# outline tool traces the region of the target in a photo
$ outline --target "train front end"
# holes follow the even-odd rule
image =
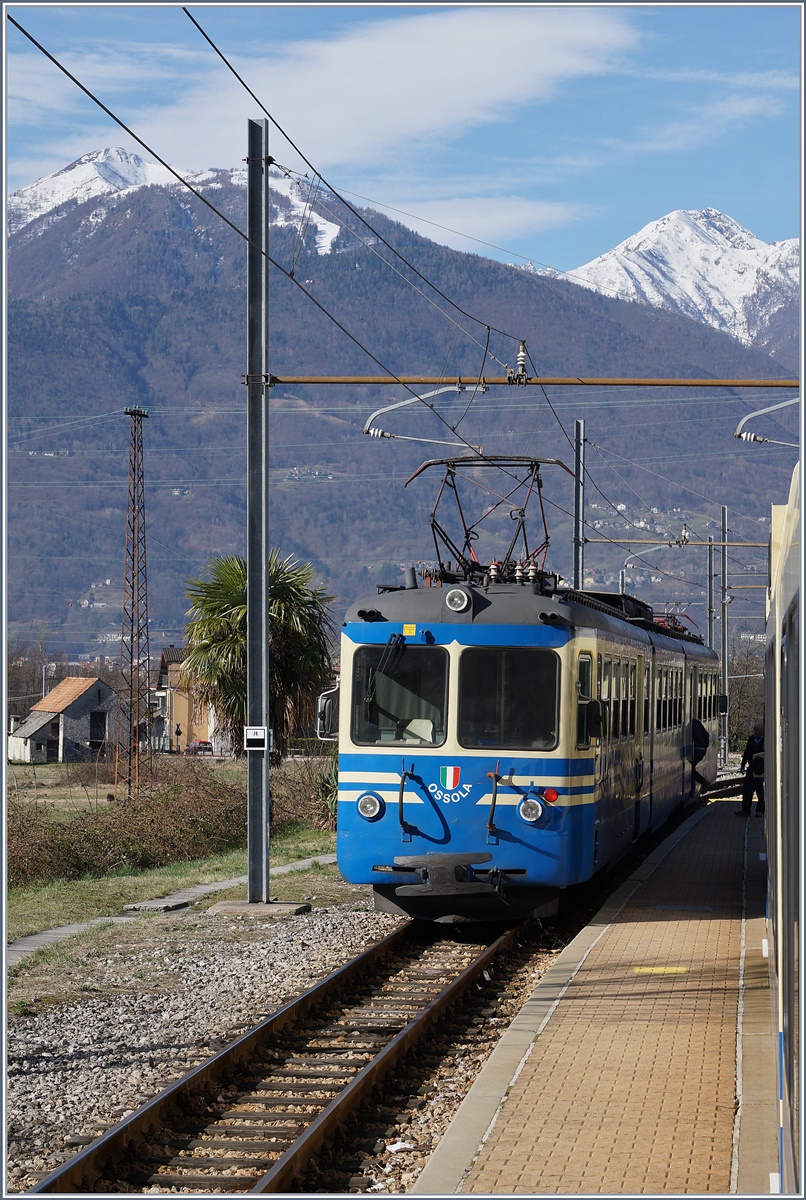
[[[343,628],[339,720],[338,866],[346,881],[373,886],[377,908],[442,922],[517,918],[554,912],[560,889],[589,876],[592,868],[592,762],[576,746],[577,699],[563,681],[573,632],[549,581],[527,586],[502,583],[480,588],[465,582],[439,587],[409,587],[386,591],[349,609]]]

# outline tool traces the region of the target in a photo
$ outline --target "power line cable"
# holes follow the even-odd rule
[[[343,204],[410,269],[448,303],[464,316],[485,327],[488,323],[470,314],[439,289],[410,262],[377,230],[365,219],[359,211],[346,201],[311,162],[265,106],[185,6],[183,11],[214,51],[288,143],[338,200]],[[515,335],[493,327],[494,332],[516,341],[523,340]]]
[[[587,442],[602,455],[609,454],[618,459],[650,474],[709,503],[720,506],[720,502],[709,496],[698,492],[694,489],[651,469],[643,463],[632,460],[614,451],[607,451],[593,442]],[[750,515],[732,510],[733,515],[757,524],[758,518]]]
[[[351,233],[364,248],[373,254],[390,270],[400,278],[403,283],[410,287],[427,303],[431,305],[444,317],[454,325],[454,339],[459,329],[470,340],[481,348],[482,344],[473,334],[466,330],[419,287],[401,271],[391,263],[368,241],[347,223],[323,201],[319,199],[318,208],[332,217]],[[488,353],[490,358],[506,369],[507,364],[489,351],[489,342],[491,327],[487,324],[487,350],[485,350],[485,360]],[[412,266],[402,255],[391,247],[396,256],[408,266]],[[366,222],[368,228],[372,230],[376,237],[380,237],[371,225]],[[438,291],[430,281],[429,286]],[[281,168],[286,171],[290,168]]]
[[[702,321],[685,313],[664,304],[655,304],[639,296],[631,296],[611,286],[599,283],[593,289],[587,279],[579,275],[576,270],[562,270],[535,258],[481,239],[467,233],[369,197],[342,188],[344,193],[365,201],[369,204],[395,212],[476,243],[523,260],[527,270],[536,264],[544,270],[533,272],[544,278],[565,278],[591,290],[608,294],[627,303],[638,304],[654,312],[664,312],[688,321],[693,325],[702,326]],[[794,363],[799,363],[798,356],[781,349],[776,353]]]
[[[64,74],[116,123],[154,158],[171,173],[174,177],[248,244],[252,244],[248,236],[211,202],[185,179],[120,119],[8,13],[8,20]],[[426,402],[362,343],[272,256],[259,247],[255,247],[277,271],[288,279],[356,346],[387,375],[406,390],[413,398],[424,403],[449,430],[449,424],[434,407]],[[455,434],[466,448],[483,459],[476,448],[459,434]],[[469,315],[465,314],[473,320],[479,320]]]
[[[617,506],[602,490],[593,478],[587,465],[584,464],[583,469],[585,476],[610,508],[631,528],[638,530],[640,527],[627,519]],[[571,448],[575,451],[574,443],[564,426],[547,393],[545,387],[541,385],[541,391],[560,428],[563,435]],[[530,351],[526,350],[535,376],[539,376]],[[584,521],[585,527],[591,528],[588,522]]]

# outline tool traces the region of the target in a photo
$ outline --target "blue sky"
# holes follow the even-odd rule
[[[399,211],[390,213],[438,241],[508,261],[523,258],[565,270],[584,264],[672,209],[716,207],[768,242],[799,236],[801,212],[800,113],[802,5],[765,3],[698,5],[486,5],[200,4],[187,6],[274,116],[334,187]],[[245,155],[246,120],[262,115],[177,5],[99,4],[4,4],[9,13],[162,156],[179,170],[238,165]],[[6,189],[11,192],[95,149],[116,145],[140,149],[6,21]],[[301,162],[282,137],[273,134],[272,154],[295,169]]]

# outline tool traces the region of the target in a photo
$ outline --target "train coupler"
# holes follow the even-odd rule
[[[419,882],[400,885],[394,888],[395,896],[450,896],[476,894],[500,894],[499,888],[490,882],[473,878],[473,865],[488,862],[492,856],[489,852],[482,851],[475,853],[431,854],[396,856],[391,866],[392,871],[412,872]]]

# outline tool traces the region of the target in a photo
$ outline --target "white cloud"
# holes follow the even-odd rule
[[[619,56],[635,45],[637,36],[617,10],[488,6],[375,21],[332,39],[292,43],[273,53],[271,47],[233,56],[234,66],[307,156],[323,170],[339,165],[390,164],[400,156],[437,146],[472,130],[512,117],[514,109],[552,97],[560,87],[580,76],[610,70]],[[158,127],[162,141],[176,142],[178,129],[191,129],[200,167],[241,158],[246,117],[262,115],[241,88],[232,89],[224,66],[216,62],[187,94],[185,99],[163,109],[157,119],[142,113],[146,136]],[[278,136],[275,155],[291,154]]]
[[[619,143],[622,149],[644,152],[675,152],[712,143],[735,127],[777,116],[786,110],[780,99],[773,96],[760,94],[753,95],[738,94],[700,105],[679,121],[671,121],[653,130],[651,135],[630,144]]]
[[[516,195],[483,196],[463,195],[436,199],[417,198],[401,201],[388,215],[424,236],[441,244],[467,251],[475,251],[472,242],[497,243],[537,233],[543,233],[570,225],[588,215],[591,209],[584,205],[535,201]]]
[[[730,73],[708,70],[692,69],[658,69],[635,72],[626,72],[641,78],[664,82],[691,84],[712,83],[729,87],[776,91],[780,90],[791,91],[799,91],[800,81],[796,74],[782,70]]]

